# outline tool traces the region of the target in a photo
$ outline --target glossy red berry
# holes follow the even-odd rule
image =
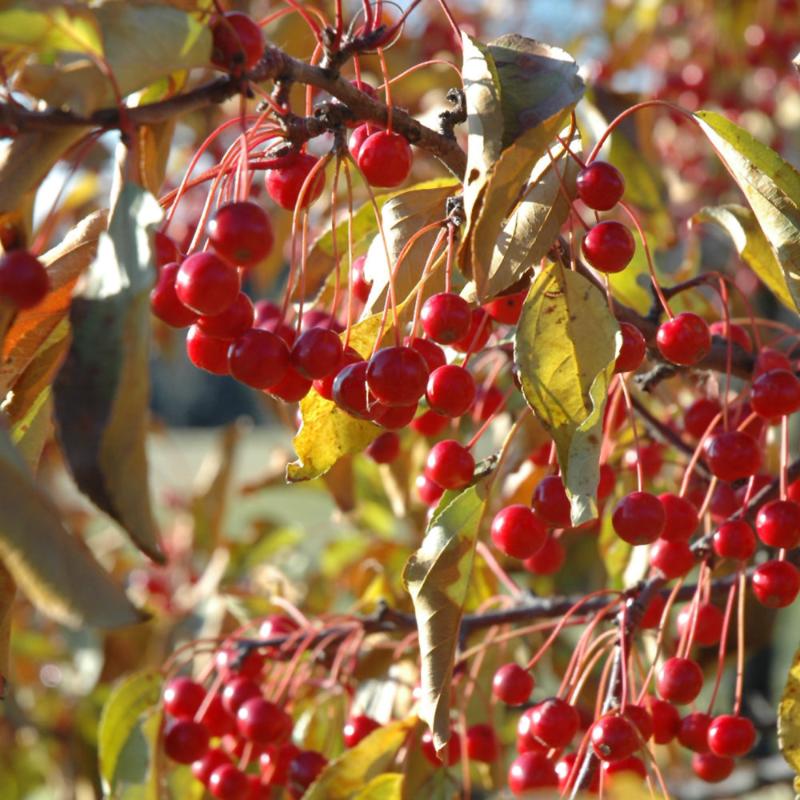
[[[673,704],[684,705],[690,703],[696,699],[703,687],[703,674],[698,664],[691,659],[674,656],[666,660],[658,671],[656,684],[659,695],[665,700]]]
[[[239,294],[240,283],[237,271],[213,252],[198,252],[186,258],[178,269],[175,286],[177,297],[182,304],[196,313],[211,316],[223,313],[235,302]]]
[[[643,705],[631,704],[627,704],[625,708],[625,716],[632,721],[638,730],[640,738],[644,742],[650,739],[653,733],[653,722],[651,714]]]
[[[664,529],[666,516],[664,508],[658,497],[647,492],[635,491],[622,498],[615,507],[612,516],[612,523],[615,531],[620,538],[632,545],[639,545],[650,544],[656,540]]]
[[[199,316],[194,311],[186,307],[179,299],[176,292],[176,278],[180,267],[178,263],[173,262],[164,265],[160,270],[157,281],[150,293],[150,301],[152,313],[164,322],[172,327],[179,328],[187,327],[195,322]]]
[[[570,526],[571,520],[570,503],[566,493],[562,479],[558,476],[546,476],[536,485],[532,498],[532,506],[540,518],[551,525],[564,528]]]
[[[193,776],[203,785],[208,786],[209,780],[214,771],[220,766],[231,763],[230,759],[227,754],[217,748],[211,748],[199,759],[192,763],[191,768]]]
[[[242,676],[233,678],[224,684],[222,695],[222,702],[224,707],[228,713],[235,717],[240,707],[248,700],[261,697],[261,691],[258,685],[251,678]]]
[[[210,242],[216,252],[232,264],[244,267],[250,267],[262,260],[271,252],[274,241],[274,235],[268,215],[259,205],[250,201],[241,201],[227,204],[218,209],[208,226]]]
[[[466,336],[470,329],[472,314],[469,304],[457,294],[444,292],[430,296],[423,304],[420,317],[423,330],[430,339],[440,344],[451,344]]]
[[[296,153],[289,162],[279,167],[267,171],[265,177],[265,185],[268,194],[278,205],[288,210],[301,209],[307,207],[320,197],[324,189],[325,181],[324,169],[319,169],[308,182],[303,193],[304,184],[318,163],[319,159],[307,153]]]
[[[191,719],[195,714],[205,698],[206,692],[200,684],[186,677],[176,677],[168,682],[163,692],[163,703],[165,711],[174,717],[184,719]]]
[[[483,307],[492,319],[499,324],[513,325],[517,324],[521,315],[524,301],[527,295],[527,291],[523,291],[501,296],[487,303],[485,303]]]
[[[653,726],[653,741],[658,744],[666,744],[672,741],[677,735],[680,728],[681,720],[679,712],[671,702],[654,697],[648,697],[646,703],[651,715]]]
[[[444,491],[443,488],[423,474],[419,474],[415,480],[415,485],[419,498],[425,505],[432,506],[438,503]]]
[[[211,62],[218,68],[235,70],[241,69],[250,70],[260,59],[264,50],[263,36],[260,28],[246,13],[228,12],[212,21],[211,27],[213,47]]]
[[[230,341],[206,335],[197,325],[192,325],[187,332],[186,345],[187,358],[197,367],[217,375],[228,375],[228,350],[230,345]]]
[[[665,513],[665,521],[664,528],[661,533],[661,538],[668,540],[689,540],[699,524],[697,509],[692,502],[687,499],[671,493],[664,493],[658,496]]]
[[[383,427],[391,431],[403,429],[409,425],[415,416],[418,408],[417,402],[407,406],[386,406],[379,403],[374,403],[371,408],[371,417],[374,422]]]
[[[268,389],[278,384],[286,375],[289,368],[290,358],[289,349],[281,338],[270,332],[254,328],[248,331],[231,344],[228,354],[230,374],[241,382],[258,389]]]
[[[581,773],[581,768],[582,762],[578,762],[578,753],[568,753],[561,757],[554,767],[558,778],[558,787],[563,797],[573,787],[574,783]],[[583,792],[597,793],[600,788],[600,770],[593,771],[588,787],[584,788]]]
[[[697,398],[687,409],[684,415],[684,430],[696,439],[702,438],[705,434],[708,428],[721,411],[721,405],[717,400],[710,398]]]
[[[442,766],[443,761],[436,751],[431,732],[427,729],[422,735],[420,743],[422,752],[425,758],[433,765],[437,767]],[[461,759],[461,740],[458,733],[451,731],[449,739],[445,749],[446,766],[454,766]]]
[[[724,481],[733,481],[748,477],[757,473],[761,466],[762,461],[761,450],[756,440],[747,433],[740,431],[727,431],[710,436],[705,440],[703,447],[705,458],[709,468],[713,475]]]
[[[231,676],[236,676],[248,678],[260,678],[264,664],[264,656],[258,651],[254,650],[244,653],[235,646],[230,646],[218,650],[214,658],[214,666],[226,679]]]
[[[751,526],[742,519],[732,519],[725,522],[715,531],[712,542],[714,551],[718,556],[739,561],[747,561],[754,555],[757,545],[756,536]]]
[[[288,780],[290,766],[292,762],[302,751],[291,742],[286,742],[280,745],[267,745],[259,757],[259,766],[262,780],[270,786],[274,787],[285,786]]]
[[[580,727],[580,716],[576,708],[568,703],[557,698],[550,698],[535,706],[531,711],[530,719],[531,727],[531,733],[540,741],[549,747],[556,748],[566,747],[572,740]]]
[[[292,797],[300,798],[328,764],[327,760],[321,753],[311,750],[304,750],[297,754],[291,762],[289,768],[287,780],[287,784]]]
[[[759,350],[752,375],[757,376],[775,370],[783,370],[792,371],[792,364],[790,359],[783,353],[772,348],[764,347]]]
[[[349,748],[356,746],[359,742],[371,733],[381,727],[380,723],[368,716],[364,715],[357,715],[350,718],[345,724],[343,730],[343,738],[345,746]]]
[[[467,756],[469,760],[490,764],[498,760],[501,752],[501,744],[493,726],[486,723],[473,724],[468,728],[465,735]]]
[[[692,769],[696,776],[703,781],[709,783],[715,783],[723,781],[730,776],[733,771],[735,764],[734,760],[730,758],[718,756],[712,753],[699,753],[692,756]]]
[[[378,464],[388,464],[395,460],[399,454],[400,448],[400,440],[397,434],[392,431],[386,431],[371,442],[369,446],[365,449],[365,454]]]
[[[656,337],[657,346],[664,358],[676,364],[690,366],[698,363],[707,355],[711,347],[711,335],[707,323],[699,316],[691,312],[682,312],[659,326]]]
[[[312,387],[312,381],[301,375],[290,365],[287,370],[283,378],[276,384],[272,386],[267,390],[270,395],[281,400],[286,403],[290,403],[299,402],[308,394]]]
[[[333,396],[333,385],[336,377],[341,370],[345,367],[363,360],[357,351],[348,346],[343,352],[338,363],[332,372],[323,378],[314,381],[313,386],[316,392],[325,399],[331,400]]]
[[[337,372],[336,376],[333,382],[332,399],[342,409],[352,416],[363,419],[369,419],[371,415],[367,383],[367,373],[368,363],[362,360],[349,364]]]
[[[169,725],[164,736],[164,749],[166,754],[171,760],[184,764],[189,764],[202,758],[208,748],[209,736],[205,727],[201,724],[190,719],[178,719]]]
[[[367,123],[355,126],[348,140],[348,148],[353,158],[357,161],[362,146],[368,137],[382,129],[372,123]]]
[[[699,753],[703,753],[708,751],[708,744],[707,740],[708,732],[712,719],[710,715],[702,712],[694,712],[689,714],[681,720],[680,728],[678,732],[678,739],[681,745],[692,751]]]
[[[727,323],[722,320],[718,320],[709,326],[710,333],[730,340],[739,346],[747,352],[752,352],[753,347],[751,338],[745,329],[740,325],[733,323]]]
[[[800,505],[790,500],[773,500],[760,507],[757,514],[755,524],[756,532],[761,541],[770,547],[791,549],[800,545]]]
[[[429,340],[419,337],[407,337],[403,344],[414,349],[423,357],[428,367],[429,372],[433,372],[436,369],[446,364],[446,357],[444,352],[440,346]]]
[[[536,789],[554,787],[558,787],[558,778],[553,764],[544,753],[532,751],[521,754],[511,763],[508,774],[508,785],[511,792],[516,796],[522,796]]]
[[[361,256],[353,260],[351,269],[350,280],[350,289],[357,300],[362,303],[366,303],[372,287],[372,282],[367,280],[364,271],[366,260],[366,256]]]
[[[658,570],[669,580],[683,576],[691,570],[695,563],[695,557],[688,543],[683,540],[670,541],[659,538],[652,546],[650,552],[650,562],[653,567]]]
[[[46,269],[39,259],[26,250],[9,250],[0,257],[0,301],[6,301],[18,309],[26,309],[31,308],[39,304],[47,294],[50,288],[50,280]]]
[[[368,183],[373,186],[384,187],[396,187],[403,183],[410,173],[413,157],[410,145],[403,135],[388,131],[379,130],[366,138],[361,145],[355,158],[359,167]]]
[[[630,231],[625,225],[612,220],[599,223],[590,228],[583,240],[582,247],[583,254],[589,264],[600,272],[609,273],[621,272],[630,262],[635,252],[635,241]]]
[[[641,742],[638,730],[632,721],[624,716],[617,714],[608,714],[597,720],[591,728],[590,739],[593,750],[601,760],[611,762],[628,757],[639,749]]]
[[[282,739],[287,732],[291,731],[291,721],[285,711],[275,704],[260,697],[254,697],[241,704],[237,711],[237,727],[241,736],[248,740],[259,743],[269,743]]]
[[[450,422],[450,418],[444,416],[430,410],[428,410],[415,418],[410,424],[411,428],[423,436],[430,437],[436,436],[444,430]]]
[[[236,339],[252,327],[254,320],[254,309],[252,301],[246,294],[240,292],[232,305],[219,315],[211,316],[201,316],[197,318],[197,325],[206,335],[229,340]]]
[[[426,398],[431,409],[437,413],[454,418],[460,417],[468,411],[474,401],[476,389],[474,380],[471,373],[464,367],[452,364],[448,364],[437,368],[429,374],[426,389]]]
[[[661,622],[664,610],[666,606],[666,601],[662,594],[656,594],[651,597],[644,610],[639,624],[642,629],[652,629],[660,627]]]
[[[491,318],[482,307],[472,309],[471,320],[469,329],[463,337],[452,343],[452,347],[458,351],[463,353],[472,352],[478,352],[485,347],[492,333],[492,322]]]
[[[534,679],[530,673],[515,663],[508,663],[498,668],[494,675],[492,683],[492,691],[495,697],[508,705],[515,706],[527,702],[534,687]]]
[[[604,778],[604,782],[612,782],[616,776],[624,773],[629,776],[635,776],[643,780],[647,778],[647,770],[643,760],[636,756],[630,756],[611,762],[604,762],[602,765],[602,771]]]
[[[620,325],[622,340],[620,352],[615,363],[615,372],[621,373],[634,371],[639,368],[646,354],[647,347],[645,338],[637,327],[623,321]]]
[[[178,246],[172,238],[165,234],[159,231],[154,234],[153,249],[154,259],[156,266],[160,268],[169,263],[178,262],[181,256]]]
[[[477,387],[475,399],[472,409],[472,419],[478,422],[483,422],[489,419],[496,413],[498,413],[505,402],[505,398],[502,391],[494,385],[481,385]]]
[[[208,782],[209,792],[219,800],[245,800],[249,790],[249,782],[246,774],[231,763],[218,766],[211,775]]]
[[[685,606],[677,616],[677,627],[678,635],[682,637],[694,628],[694,644],[706,647],[716,645],[720,640],[722,633],[724,618],[722,611],[716,606],[710,603],[701,603],[696,606],[694,613],[692,604]]]
[[[549,575],[554,574],[559,571],[564,564],[566,559],[566,551],[559,539],[551,535],[545,541],[540,549],[531,556],[523,561],[523,567],[531,573],[539,575]]]
[[[529,558],[541,548],[547,537],[547,530],[544,524],[529,507],[519,504],[514,504],[501,509],[494,517],[491,527],[491,537],[494,545],[506,555],[523,560]]]
[[[792,414],[800,409],[800,380],[791,372],[787,370],[774,370],[764,373],[757,378],[752,385],[750,399],[752,410],[764,418],[773,419]]]
[[[595,160],[580,171],[576,180],[576,188],[579,197],[587,207],[599,211],[607,211],[614,207],[622,198],[625,187],[624,178],[617,168],[607,162]]]
[[[475,467],[474,459],[468,449],[453,439],[446,439],[435,444],[429,452],[425,468],[425,473],[429,479],[446,489],[457,489],[465,487],[471,482]]]
[[[708,729],[707,742],[711,752],[718,756],[733,758],[746,755],[752,748],[755,742],[756,734],[753,723],[747,718],[737,715],[720,715],[713,719]]]
[[[291,353],[291,362],[295,369],[306,378],[313,380],[317,380],[332,374],[337,367],[341,359],[343,350],[342,342],[336,332],[329,328],[317,327],[312,327],[302,333],[294,343]]]
[[[792,604],[800,591],[800,574],[795,566],[789,562],[777,560],[772,560],[759,565],[753,574],[752,581],[752,589],[757,599],[762,605],[773,608],[781,608]]]
[[[408,406],[416,403],[425,392],[428,375],[427,363],[417,350],[403,345],[379,349],[369,360],[366,375],[368,387],[378,401],[386,406]]]
[[[221,737],[234,732],[235,728],[235,721],[225,708],[222,702],[222,697],[220,693],[215,693],[207,703],[202,715],[199,719],[212,737]]]

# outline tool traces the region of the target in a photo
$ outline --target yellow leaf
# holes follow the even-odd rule
[[[768,241],[751,210],[735,204],[728,204],[722,206],[702,208],[694,217],[694,221],[715,223],[728,233],[739,255],[758,276],[781,303],[792,311],[797,311],[799,307],[789,289],[786,277]]]
[[[471,581],[476,542],[486,503],[484,484],[478,484],[458,492],[447,492],[443,495],[419,548],[410,558],[404,570],[403,579],[413,602],[418,631],[421,662],[421,685],[420,716],[430,727],[436,749],[441,752],[450,737],[450,698],[452,674],[460,624]]]
[[[571,500],[572,523],[577,526],[597,516],[595,495],[599,476],[599,458],[602,436],[602,418],[617,351],[619,335],[617,322],[609,311],[605,297],[588,279],[557,264],[546,267],[536,278],[525,301],[515,337],[515,356],[525,398],[555,442],[564,483]]]
[[[372,779],[352,800],[402,800],[403,794],[404,775],[401,773],[386,773]]]
[[[395,721],[372,732],[354,747],[329,764],[303,796],[304,800],[352,800],[356,797],[365,798],[372,795],[364,795],[365,784],[369,785],[373,779],[385,774],[387,768],[391,763],[410,732],[417,724],[416,717],[410,717],[404,720]],[[395,797],[390,794],[380,794],[375,797]]]
[[[800,777],[800,649],[794,656],[779,703],[777,729],[779,747],[784,758]]]
[[[103,48],[98,23],[93,13],[86,7],[64,3],[41,9],[33,8],[30,3],[18,2],[0,12],[0,47],[18,47],[46,55],[52,51],[76,52],[102,56]]]

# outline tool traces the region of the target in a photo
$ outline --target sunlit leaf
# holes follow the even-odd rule
[[[381,211],[382,225],[386,240],[386,250],[380,236],[376,234],[369,247],[364,268],[365,278],[373,285],[365,307],[372,313],[382,311],[386,301],[390,270],[393,270],[393,282],[396,299],[400,301],[407,297],[419,281],[435,240],[441,229],[436,228],[417,238],[408,250],[398,266],[398,259],[411,237],[418,233],[422,228],[446,217],[445,207],[447,198],[453,195],[459,184],[453,179],[443,179],[419,185],[398,193],[383,203]],[[444,290],[443,276],[435,290]],[[389,259],[387,266],[387,250]]]
[[[403,796],[404,775],[400,773],[385,773],[374,778],[367,784],[354,796],[353,800],[402,800]]]
[[[555,442],[564,483],[571,500],[573,525],[578,525],[597,516],[595,496],[599,473],[599,458],[602,436],[602,418],[616,355],[618,326],[602,294],[588,279],[559,265],[550,265],[538,275],[525,301],[515,340],[515,356],[525,398]]]
[[[416,717],[410,717],[378,728],[327,766],[305,794],[303,800],[350,800],[356,797],[364,797],[365,785],[371,785],[372,780],[384,774],[395,757],[397,752],[417,723]],[[393,794],[380,794],[375,797],[393,798]],[[385,792],[386,788],[377,783],[378,787]]]
[[[30,468],[35,472],[45,446],[52,433],[53,428],[52,419],[53,410],[52,391],[50,387],[46,386],[27,408],[25,414],[12,425],[11,430],[12,441]]]
[[[105,703],[98,727],[98,751],[100,775],[106,792],[111,792],[116,784],[116,778],[120,765],[120,758],[130,738],[139,727],[142,715],[148,710],[157,705],[160,699],[162,678],[158,672],[139,672],[127,677],[115,686]]]
[[[784,278],[795,307],[800,310],[800,173],[773,150],[756,139],[746,131],[716,112],[700,111],[694,115],[714,148],[746,197],[770,247],[782,269]]]
[[[460,624],[472,574],[476,541],[486,502],[484,484],[477,484],[457,493],[449,492],[444,495],[429,525],[421,545],[408,561],[403,576],[414,606],[419,638],[421,662],[421,695],[419,715],[431,728],[437,752],[445,746],[450,736],[450,704],[451,682]]]
[[[96,563],[84,544],[65,528],[59,511],[50,499],[39,489],[21,455],[15,450],[7,432],[0,430],[0,557],[23,593],[45,613],[56,619],[72,625],[84,624],[101,627],[115,627],[138,622],[143,618],[131,605],[124,593]]]
[[[40,9],[32,7],[30,3],[16,2],[0,10],[0,47],[20,47],[41,54],[57,51],[84,53],[98,56],[102,55],[103,49],[99,27],[93,12],[85,6],[71,3],[59,3]]]
[[[154,279],[151,245],[151,231],[162,215],[156,199],[139,187],[128,183],[122,188],[110,218],[108,232],[101,235],[97,257],[90,268],[80,295],[74,298],[69,312],[73,335],[70,350],[54,384],[56,417],[61,444],[80,489],[129,533],[134,542],[153,559],[161,560],[156,526],[151,510],[145,449],[149,398],[149,343],[150,317],[148,293]]]
[[[787,277],[784,273],[768,240],[750,209],[734,204],[728,204],[722,206],[706,207],[700,210],[693,219],[698,222],[708,222],[717,224],[729,235],[739,255],[759,277],[776,298],[792,311],[798,311],[798,301],[792,296],[787,283]]]
[[[794,655],[786,680],[778,707],[778,715],[777,728],[779,748],[785,760],[795,771],[800,777],[800,649]]]

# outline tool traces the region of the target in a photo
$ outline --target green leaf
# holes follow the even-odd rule
[[[54,4],[41,10],[32,8],[30,2],[16,2],[0,11],[0,48],[19,47],[45,56],[55,51],[75,52],[102,56],[103,48],[99,27],[94,13],[87,7],[69,3]]]
[[[421,687],[420,716],[430,727],[437,752],[444,748],[450,736],[450,704],[451,682],[460,624],[472,574],[476,542],[486,503],[485,485],[477,484],[457,493],[445,493],[428,527],[420,547],[410,558],[404,570],[403,578],[413,603],[419,638],[421,662]]]
[[[703,208],[693,217],[693,221],[698,222],[713,223],[721,227],[730,237],[739,255],[758,276],[781,303],[791,310],[797,312],[798,306],[789,289],[787,278],[768,240],[750,209],[734,204]]]
[[[435,240],[441,228],[434,229],[416,239],[398,266],[398,258],[411,237],[424,227],[446,217],[445,207],[447,198],[453,195],[459,185],[454,179],[444,179],[421,184],[398,193],[383,203],[381,211],[382,225],[386,240],[386,250],[381,236],[376,235],[369,246],[364,267],[365,278],[373,284],[365,308],[371,313],[378,313],[384,309],[388,290],[390,269],[394,271],[394,286],[396,301],[400,302],[410,294],[419,281]],[[444,277],[442,272],[438,286],[429,287],[431,291],[444,291]],[[387,250],[389,259],[387,266]]]
[[[140,721],[145,712],[158,704],[161,695],[162,679],[161,674],[147,671],[136,673],[127,677],[114,687],[104,706],[98,728],[98,747],[99,769],[105,792],[110,794],[116,786],[118,773],[123,766],[121,757],[130,739],[140,727]]]
[[[402,800],[403,796],[404,775],[401,773],[386,773],[370,780],[363,788],[352,800]]]
[[[15,423],[11,429],[12,440],[27,464],[35,472],[45,445],[52,432],[52,412],[53,408],[51,387],[46,386],[28,408],[26,414]]]
[[[151,250],[151,231],[162,215],[156,199],[137,185],[127,184],[122,188],[110,217],[108,232],[101,235],[97,257],[90,267],[81,294],[73,299],[69,314],[74,336],[67,357],[54,383],[56,419],[65,456],[80,488],[96,505],[116,520],[128,533],[140,549],[155,560],[162,560],[156,527],[151,508],[145,447],[148,420],[149,388],[148,374],[150,319],[148,294],[155,275]]]
[[[578,170],[577,164],[571,157],[564,155],[553,163],[547,155],[534,167],[528,182],[529,187],[518,204],[501,229],[492,252],[484,293],[488,297],[494,297],[521,278],[526,272],[538,264],[551,248],[568,216],[570,209],[570,198],[574,198],[576,177]]]
[[[0,428],[0,547],[0,557],[21,590],[44,613],[69,625],[83,624],[101,627],[117,627],[142,621],[142,617],[130,603],[125,594],[95,562],[85,545],[71,534],[62,523],[59,510],[36,484],[28,466],[13,445],[7,432]]]
[[[800,173],[773,150],[756,139],[746,131],[716,112],[700,111],[694,115],[710,142],[746,197],[770,247],[780,266],[795,308],[800,310]]]
[[[327,766],[303,796],[304,800],[347,800],[364,796],[365,786],[384,774],[412,729],[416,726],[417,720],[414,716],[403,720],[396,721],[375,730],[355,746]],[[385,794],[386,788],[377,783],[383,793],[376,796],[391,798],[396,795]]]
[[[618,325],[608,309],[606,298],[588,279],[559,265],[550,265],[537,276],[525,301],[515,337],[515,357],[525,398],[555,442],[564,483],[571,500],[572,522],[576,526],[598,516],[595,497],[599,473],[599,459],[602,437],[602,421],[609,383],[613,373],[619,336]]]

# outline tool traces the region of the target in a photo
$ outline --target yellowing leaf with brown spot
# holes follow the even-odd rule
[[[450,735],[450,696],[452,676],[461,620],[471,581],[477,537],[486,504],[485,485],[480,483],[458,492],[446,492],[439,504],[418,550],[410,558],[402,576],[413,603],[418,630],[421,662],[421,684],[420,717],[430,727],[437,752],[445,747]]]
[[[778,715],[777,730],[779,747],[784,758],[800,777],[800,649],[795,654],[789,671],[778,708]]]
[[[374,731],[357,744],[327,766],[303,796],[304,800],[353,800],[357,797],[373,797],[362,793],[366,786],[384,774],[409,734],[417,724],[416,717],[410,717],[404,720],[393,722]],[[397,795],[383,793],[376,796],[390,798]]]
[[[571,500],[572,524],[578,525],[597,516],[595,495],[598,481],[603,412],[617,352],[618,325],[608,308],[606,298],[586,277],[555,264],[547,267],[536,278],[525,301],[515,337],[515,357],[525,398],[555,442],[564,483]]]

